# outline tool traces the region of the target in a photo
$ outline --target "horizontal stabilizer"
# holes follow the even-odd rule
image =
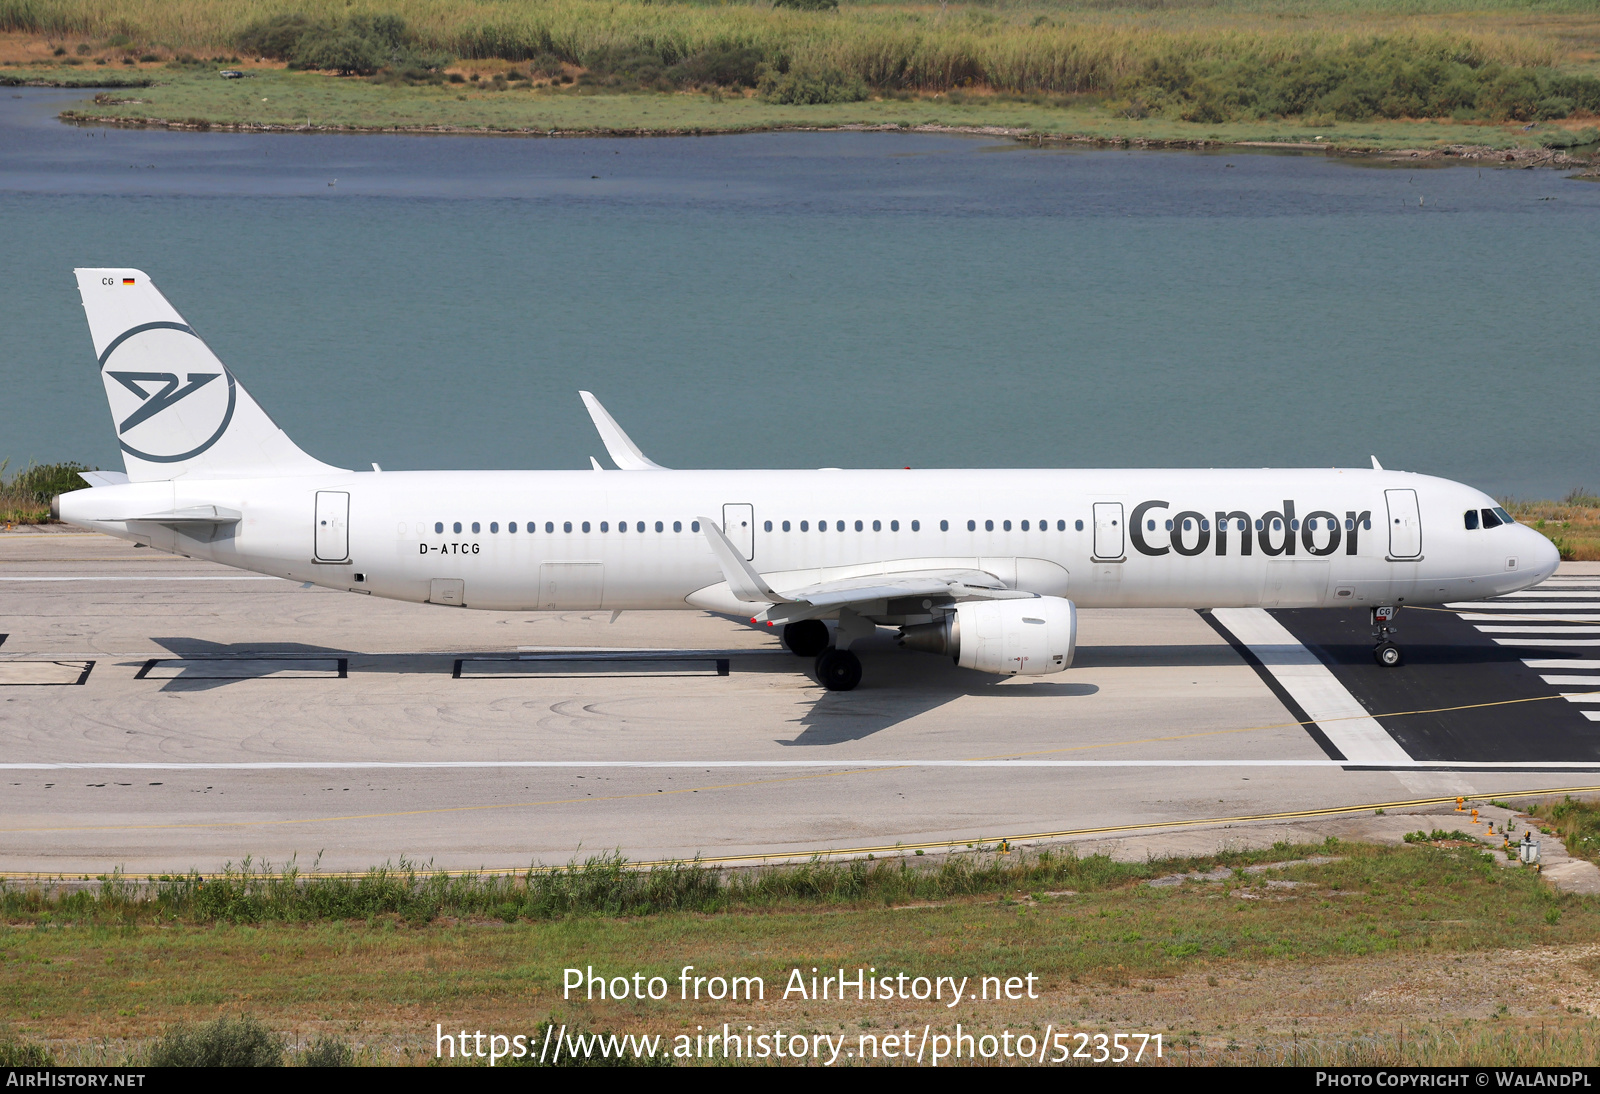
[[[580,391],[580,395],[613,462],[623,471],[663,470],[667,469],[647,458],[593,394],[587,391]]]
[[[135,516],[106,518],[112,520],[133,523],[151,523],[172,526],[207,524],[230,524],[240,522],[243,514],[235,510],[213,505],[199,505],[165,512]]]
[[[127,474],[123,472],[94,470],[78,472],[79,476],[92,487],[99,487],[121,485],[128,483],[129,479]]]

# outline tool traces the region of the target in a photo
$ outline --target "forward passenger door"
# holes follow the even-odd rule
[[[1119,503],[1093,503],[1094,531],[1094,558],[1098,560],[1120,560],[1124,555],[1124,540],[1123,505]]]
[[[1419,505],[1415,489],[1391,489],[1385,491],[1389,518],[1389,556],[1396,559],[1409,559],[1419,557],[1422,549]]]

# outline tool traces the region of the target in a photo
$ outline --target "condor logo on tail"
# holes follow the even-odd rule
[[[150,322],[126,330],[108,345],[99,358],[122,450],[140,459],[162,464],[186,461],[206,451],[224,435],[236,409],[236,382],[188,325],[172,322]],[[211,383],[225,377],[226,384]]]

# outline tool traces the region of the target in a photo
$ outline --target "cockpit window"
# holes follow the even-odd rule
[[[1464,522],[1466,530],[1475,530],[1479,528],[1479,514],[1477,510],[1473,509],[1468,509],[1464,515]]]
[[[1486,509],[1482,509],[1482,524],[1485,529],[1497,527],[1504,523],[1499,517],[1494,509]]]
[[[1515,519],[1502,507],[1496,506],[1493,511],[1500,519],[1503,524],[1510,525],[1516,523]]]

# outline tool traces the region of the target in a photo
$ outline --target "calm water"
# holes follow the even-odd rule
[[[1600,483],[1597,269],[1600,187],[1544,171],[1377,169],[1309,156],[1034,150],[983,139],[883,134],[781,134],[714,138],[598,140],[230,135],[75,129],[52,120],[78,93],[0,90],[0,240],[7,275],[0,296],[0,457],[120,464],[70,269],[76,264],[143,267],[287,431],[316,456],[352,467],[580,467],[602,452],[575,392],[592,388],[653,458],[671,466],[1365,465],[1372,451],[1388,466],[1444,474],[1502,493],[1549,495]]]

